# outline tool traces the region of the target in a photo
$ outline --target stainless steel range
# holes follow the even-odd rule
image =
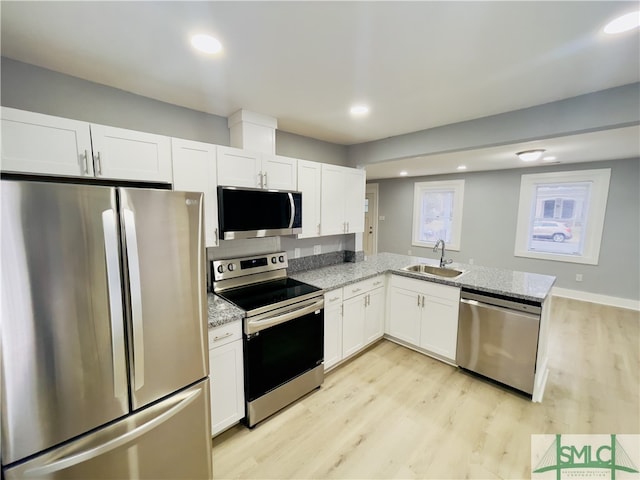
[[[321,385],[324,379],[324,309],[323,290],[287,277],[288,260],[285,251],[257,256],[212,261],[212,274],[215,293],[245,311],[243,334],[246,413],[246,424],[251,427]]]

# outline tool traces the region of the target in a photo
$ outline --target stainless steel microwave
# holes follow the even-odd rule
[[[218,218],[220,230],[220,238],[225,240],[299,234],[302,230],[302,192],[281,191],[218,186]]]

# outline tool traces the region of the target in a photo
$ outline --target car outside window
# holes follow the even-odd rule
[[[547,259],[578,263],[597,264],[604,220],[610,175],[610,169],[559,172],[527,175],[522,175],[515,252],[516,256]]]

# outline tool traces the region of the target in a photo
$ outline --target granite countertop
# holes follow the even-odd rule
[[[469,288],[482,292],[503,295],[517,299],[522,299],[542,303],[549,294],[557,277],[552,276],[456,263],[452,263],[447,267],[465,271],[462,275],[454,279],[430,276],[401,270],[407,266],[420,263],[437,266],[438,260],[388,253],[381,253],[356,263],[344,263],[291,274],[290,277],[326,290],[331,290],[382,274],[389,273],[462,288]],[[244,312],[232,304],[212,293],[208,293],[208,326],[212,328],[244,318]]]
[[[223,325],[238,320],[242,320],[244,317],[244,311],[242,310],[218,296],[212,293],[207,293],[208,309],[208,327],[211,328]]]
[[[542,303],[549,294],[557,277],[552,276],[456,263],[452,263],[447,267],[465,271],[462,275],[454,279],[430,276],[406,271],[401,269],[407,266],[420,263],[437,266],[438,260],[388,253],[381,253],[369,257],[365,261],[354,263],[346,263],[293,274],[290,277],[326,290],[330,290],[373,277],[380,274],[389,273],[464,288],[469,288],[482,292],[503,295],[517,299],[521,299]]]

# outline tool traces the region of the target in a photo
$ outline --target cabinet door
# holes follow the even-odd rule
[[[298,235],[298,238],[303,238],[316,237],[320,235],[320,224],[321,220],[320,215],[321,185],[321,164],[317,162],[298,160],[298,189],[302,194],[302,233]]]
[[[342,331],[343,327],[342,306],[342,297],[341,292],[334,291],[325,293],[324,332],[324,365],[325,371],[332,367],[342,360]]]
[[[216,145],[173,138],[172,145],[173,181],[174,190],[191,191],[199,191],[204,193],[205,211],[205,242],[207,247],[213,247],[218,246],[218,224],[216,166]]]
[[[237,148],[217,146],[217,172],[218,184],[222,186],[232,186],[252,188],[261,188],[262,182],[261,154],[249,152]]]
[[[243,368],[242,341],[238,340],[209,350],[209,365],[211,381],[211,409],[212,435],[219,433],[237,422],[244,417]]]
[[[343,358],[346,358],[364,347],[365,341],[364,336],[365,314],[365,299],[366,295],[359,295],[343,302],[343,325],[342,348]]]
[[[263,188],[282,190],[286,190],[297,191],[297,169],[298,163],[297,159],[280,156],[263,154],[262,159]]]
[[[345,183],[344,178],[343,167],[325,164],[323,164],[321,170],[322,174],[321,195],[321,235],[332,235],[345,233],[345,221],[344,213],[345,193],[344,189]]]
[[[425,305],[422,313],[420,343],[420,347],[455,362],[456,354],[458,323],[458,311],[459,301],[436,297],[425,296]]]
[[[365,182],[365,171],[356,169],[345,169],[344,175],[345,183],[344,189],[345,195],[345,221],[347,225],[347,233],[359,233],[364,231],[364,222]]]
[[[422,296],[417,292],[400,288],[396,286],[392,286],[389,291],[388,308],[387,319],[388,317],[389,334],[394,337],[415,346],[419,345],[420,337],[421,300]]]
[[[96,177],[127,180],[172,183],[171,149],[170,137],[100,125],[91,124],[91,135],[93,150],[94,170]]]
[[[382,337],[384,333],[385,297],[385,291],[383,287],[380,287],[368,293],[368,297],[365,320],[365,344],[368,344]]]
[[[91,152],[91,139],[89,123],[2,107],[1,141],[1,165],[3,171],[53,175],[76,176],[94,176]]]

